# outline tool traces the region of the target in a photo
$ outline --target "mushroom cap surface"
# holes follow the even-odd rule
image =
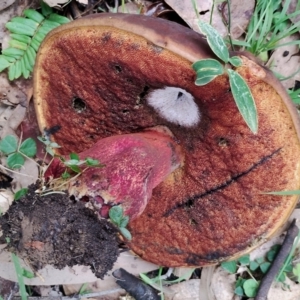
[[[64,148],[59,149],[60,154],[83,151],[91,147],[96,141],[109,136],[139,132],[158,125],[166,126],[173,134],[184,156],[184,162],[152,191],[152,197],[142,215],[130,222],[129,227],[133,237],[129,245],[136,253],[146,260],[165,266],[201,266],[211,264],[249,252],[274,234],[289,217],[297,201],[297,196],[273,196],[264,192],[300,189],[300,164],[299,121],[297,112],[284,89],[272,73],[242,53],[243,65],[237,69],[247,82],[254,97],[257,108],[259,126],[257,135],[251,133],[241,116],[231,94],[227,75],[220,76],[207,85],[201,87],[194,85],[195,73],[191,66],[195,61],[205,58],[215,58],[203,37],[189,29],[165,20],[137,15],[115,14],[101,14],[75,21],[57,28],[48,35],[39,50],[34,73],[34,100],[40,129],[53,133],[50,137]],[[190,127],[166,117],[157,106],[148,104],[148,98],[167,87],[181,89],[193,97],[201,116]],[[178,92],[174,106],[182,93]]]

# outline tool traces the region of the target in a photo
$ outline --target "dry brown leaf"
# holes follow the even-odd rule
[[[2,189],[0,191],[0,215],[5,213],[8,210],[14,199],[14,195],[10,190]]]
[[[289,14],[290,14],[300,9],[299,1],[297,0],[291,0],[291,1],[289,0],[290,2],[287,12]],[[297,23],[296,22],[300,21],[300,14],[290,19],[293,23]],[[284,5],[287,0],[283,0],[285,1],[282,1],[282,5]]]
[[[235,0],[231,0],[231,21],[232,19],[231,32],[232,36],[235,40],[243,33],[247,26],[254,10],[255,2],[254,0],[243,1]],[[224,37],[228,35],[227,26],[225,26],[222,17],[222,12],[223,8],[221,4],[219,4],[223,1],[218,1],[208,0],[204,1],[200,0],[196,0],[197,5],[197,9],[200,15],[200,19],[209,23],[213,1],[215,4],[212,16],[212,26]],[[197,24],[198,20],[193,7],[192,1],[172,0],[164,0],[168,5],[173,8],[176,13],[195,31],[200,32]],[[224,10],[224,15],[227,20],[228,11],[225,5]]]
[[[230,274],[226,271],[220,267],[219,267],[217,268],[216,268],[212,278],[211,284],[211,288],[216,299],[217,300],[232,300],[234,293],[236,278],[235,279],[235,274]]]
[[[170,295],[165,295],[165,299],[168,300],[183,300],[181,299],[190,300],[203,300],[203,298],[200,298],[200,279],[192,279],[190,280],[181,282],[177,284],[175,284],[170,287],[171,289],[174,293],[174,295],[168,296]]]
[[[296,45],[289,45],[287,46],[283,46],[276,49],[271,56],[267,64],[268,67],[274,72],[279,74],[284,77],[288,77],[295,73],[299,70],[299,72],[292,77],[286,80],[281,81],[285,88],[293,88],[296,80],[300,81],[300,65],[299,47]],[[285,38],[280,41],[280,44],[291,42],[289,41],[299,40],[300,36],[298,33],[293,35]]]

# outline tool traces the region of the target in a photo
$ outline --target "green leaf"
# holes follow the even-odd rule
[[[48,16],[53,12],[53,9],[46,4],[46,3],[42,1],[41,3],[42,13],[43,15],[47,17]]]
[[[34,36],[35,39],[40,43],[44,40],[45,36],[46,35],[41,32],[39,31],[38,30]]]
[[[33,37],[30,44],[35,51],[37,52],[40,46],[40,42],[39,42],[34,38],[36,37]]]
[[[39,23],[34,21],[34,20],[28,18],[20,17],[15,17],[10,20],[10,22],[11,22],[15,24],[16,24],[29,27],[34,30],[38,29]]]
[[[27,138],[27,139],[23,141],[19,149],[19,151],[29,157],[34,157],[36,155],[37,149],[36,142],[31,138]]]
[[[0,72],[2,72],[2,71],[10,66],[10,62],[5,59],[1,54],[0,56]]]
[[[8,77],[10,81],[14,80],[15,78],[16,69],[15,64],[11,64],[8,70]]]
[[[123,216],[123,217],[120,222],[119,227],[124,227],[124,228],[128,225],[129,221],[129,216]]]
[[[259,285],[259,284],[256,280],[252,279],[249,279],[245,281],[243,285],[244,291],[247,297],[254,297],[256,296]]]
[[[241,297],[245,295],[244,292],[243,287],[239,286],[235,288],[234,292],[236,295],[241,296]]]
[[[26,300],[27,298],[26,286],[25,285],[23,275],[23,270],[20,264],[18,257],[13,253],[12,254],[12,261],[13,261],[17,276],[17,278],[19,286],[19,291],[22,300]]]
[[[20,67],[22,67],[20,59],[19,61],[18,59],[15,63],[15,70],[14,77],[15,79],[21,76],[22,72],[22,68]]]
[[[270,262],[265,262],[261,264],[260,267],[261,270],[264,275],[268,270],[270,268],[271,264]]]
[[[197,77],[195,83],[198,86],[203,86],[207,84],[216,78],[218,76],[200,76],[197,72]]]
[[[295,276],[297,277],[297,280],[299,283],[300,279],[300,263],[296,264],[296,265],[293,269],[292,271]]]
[[[237,269],[237,262],[235,261],[229,261],[227,262],[222,262],[221,265],[222,268],[232,274],[236,273]]]
[[[284,282],[286,278],[286,274],[283,272],[282,272],[279,277],[277,275],[276,280],[278,282]]]
[[[275,258],[281,247],[280,245],[274,245],[273,247],[272,245],[271,251],[270,249],[267,253],[267,257],[268,261],[272,262]]]
[[[60,26],[60,24],[56,22],[52,21],[46,19],[43,23],[42,26],[49,29],[50,30],[51,30],[59,26]]]
[[[48,19],[49,20],[62,24],[65,24],[70,22],[71,21],[67,18],[63,16],[61,16],[57,14],[54,13],[50,15]]]
[[[100,160],[94,159],[87,157],[85,160],[85,161],[87,165],[87,166],[96,167],[94,166],[100,167],[98,166],[102,167],[102,166],[99,161]]]
[[[229,58],[229,63],[233,65],[234,67],[238,67],[242,65],[242,61],[238,56],[234,56]]]
[[[44,20],[44,16],[35,10],[29,9],[25,9],[23,12],[24,15],[28,18],[33,20],[38,23],[40,23]]]
[[[7,155],[16,151],[18,146],[18,142],[15,136],[11,135],[6,135],[0,142],[0,150],[2,153]]]
[[[130,232],[127,228],[121,227],[119,229],[121,233],[127,240],[131,240],[132,238],[132,236]]]
[[[70,173],[69,173],[66,171],[65,170],[63,174],[62,172],[61,178],[62,176],[62,179],[69,179],[71,177]]]
[[[217,31],[212,26],[205,22],[199,21],[198,24],[199,27],[201,32],[207,37],[207,41],[211,49],[215,54],[217,56],[223,61],[227,63],[229,59],[229,53],[225,43],[223,39]]]
[[[14,57],[3,55],[0,56],[2,57],[8,61],[10,63],[12,63],[16,61],[16,58]]]
[[[238,261],[241,265],[248,265],[250,261],[250,255],[248,254],[249,255],[245,255],[239,258]]]
[[[259,266],[259,264],[255,261],[250,261],[249,267],[251,271],[253,271],[257,270],[257,269]]]
[[[32,274],[32,272],[27,270],[23,268],[23,276],[27,278],[34,278],[35,276],[33,272]]]
[[[9,44],[11,47],[23,50],[26,50],[27,48],[27,44],[24,43],[17,40],[12,39],[12,40],[9,41]]]
[[[3,50],[2,49],[2,54],[8,56],[16,57],[20,57],[24,55],[24,50],[13,48],[7,48]]]
[[[28,190],[28,188],[23,188],[19,190],[14,194],[14,200],[18,200],[27,194]]]
[[[11,38],[21,42],[25,44],[30,44],[31,40],[31,38],[29,36],[17,34],[12,33],[11,35],[10,33],[10,36]]]
[[[118,205],[119,206],[114,206],[110,208],[109,212],[109,216],[112,222],[118,226],[119,226],[123,217],[123,210],[122,206]]]
[[[76,173],[80,173],[81,171],[81,169],[76,165],[74,165],[70,164],[72,165],[68,165],[69,168]]]
[[[254,134],[256,134],[258,130],[258,122],[256,106],[250,89],[245,81],[241,75],[236,72],[232,70],[228,69],[229,78],[231,90],[235,101],[238,108],[247,125]]]
[[[33,67],[35,63],[36,53],[32,47],[30,46],[29,46],[25,54],[28,58],[30,65]]]
[[[18,169],[24,165],[25,160],[23,156],[19,153],[15,152],[17,153],[10,154],[7,158],[7,164],[9,168],[14,169]]]
[[[214,59],[205,59],[195,62],[192,66],[193,68],[196,72],[198,76],[198,73],[203,73],[203,75],[211,76],[216,75],[220,75],[224,73],[224,69],[221,63],[218,61]]]
[[[26,35],[31,36],[33,36],[35,32],[35,29],[24,24],[22,24],[14,22],[7,22],[5,26],[9,31],[13,33]]]
[[[69,160],[73,162],[70,164],[75,164],[79,162],[80,160],[79,156],[77,155],[79,154],[74,153],[70,153],[69,157],[70,157],[71,160]]]
[[[259,265],[263,263],[265,260],[263,257],[260,257],[256,259],[256,261]]]

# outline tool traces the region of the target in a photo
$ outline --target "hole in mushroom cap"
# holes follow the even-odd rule
[[[174,87],[165,87],[165,88],[152,91],[149,95],[147,100],[148,104],[156,110],[160,116],[164,118],[168,121],[185,127],[190,127],[195,126],[199,123],[200,119],[200,114],[199,109],[192,95],[183,89]]]
[[[73,98],[72,102],[72,106],[77,113],[79,113],[83,112],[86,108],[86,104],[84,100],[78,97],[74,97],[76,98]]]
[[[115,65],[114,68],[116,72],[117,73],[118,73],[122,72],[122,68],[118,65]]]

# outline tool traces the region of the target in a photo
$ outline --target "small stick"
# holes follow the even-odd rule
[[[258,292],[255,298],[255,300],[267,300],[269,290],[275,278],[283,264],[286,258],[290,252],[293,246],[294,241],[298,234],[299,233],[299,229],[296,224],[296,219],[293,219],[287,232],[281,248],[267,273],[263,278],[259,287]]]

